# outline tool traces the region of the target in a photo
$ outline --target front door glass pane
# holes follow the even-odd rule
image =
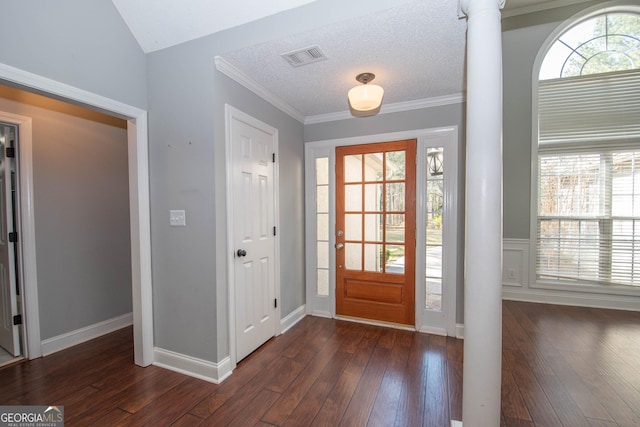
[[[443,227],[444,189],[444,177],[442,165],[444,164],[444,152],[442,147],[427,149],[427,191],[426,198],[427,202],[426,245],[426,298],[425,305],[426,309],[440,311],[442,307],[442,272]]]
[[[383,254],[383,244],[364,244],[364,270],[372,272],[382,272],[383,260],[382,254]]]
[[[383,181],[383,153],[371,153],[369,154],[365,154],[365,181]]]
[[[405,180],[405,158],[406,156],[405,151],[397,151],[393,152],[386,152],[386,180]]]
[[[362,245],[355,243],[346,243],[344,248],[345,252],[345,268],[349,270],[362,270]]]
[[[405,251],[404,245],[386,245],[385,254],[385,262],[386,260],[385,270],[387,273],[400,274],[404,274],[404,269]]]
[[[348,155],[344,157],[344,172],[345,182],[362,182],[362,155],[358,154],[359,155]]]

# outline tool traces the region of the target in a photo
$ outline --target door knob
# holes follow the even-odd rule
[[[242,257],[246,256],[246,251],[242,249],[238,249],[236,254],[237,254],[238,257]]]
[[[339,243],[335,245],[335,248],[338,250],[342,249],[345,246],[343,245],[345,244]]]

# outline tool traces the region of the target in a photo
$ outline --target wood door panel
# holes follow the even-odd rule
[[[335,148],[336,150],[336,314],[410,325],[415,325],[415,267],[416,139]]]
[[[344,287],[345,291],[344,298],[354,300],[399,304],[403,303],[403,284],[376,283],[372,282],[365,282],[358,280],[352,280],[346,279],[344,282]]]

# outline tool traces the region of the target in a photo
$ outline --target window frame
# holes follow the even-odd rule
[[[539,131],[538,127],[539,121],[539,78],[540,70],[546,54],[556,40],[564,33],[572,27],[597,16],[609,13],[631,13],[640,14],[640,7],[620,1],[615,1],[602,5],[598,5],[588,8],[559,25],[546,39],[539,49],[533,65],[531,79],[532,111],[531,146],[530,215],[529,253],[529,288],[544,291],[561,291],[590,293],[617,296],[640,296],[640,287],[625,285],[605,284],[586,282],[568,282],[564,283],[560,281],[539,279],[537,275],[536,263],[537,253],[538,199],[538,161]]]

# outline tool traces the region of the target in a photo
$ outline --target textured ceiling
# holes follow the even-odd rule
[[[392,103],[457,94],[463,92],[466,21],[457,18],[457,2],[449,0],[418,0],[387,10],[323,27],[304,33],[225,54],[223,58],[305,116],[310,116],[348,110],[346,92],[357,83],[354,76],[362,72],[372,72],[377,76],[374,82],[385,88],[384,103]],[[317,44],[329,59],[295,68],[279,55],[286,52],[307,47]]]
[[[391,104],[450,96],[454,98],[464,92],[464,73],[466,20],[458,18],[458,0],[390,0],[391,9],[371,13],[363,10],[361,17],[344,21],[225,54],[223,59],[281,100],[294,111],[296,117],[317,118],[327,114],[348,112],[347,90],[357,84],[354,77],[363,71],[376,73],[375,82],[385,88],[383,108]],[[232,1],[198,0],[112,0],[144,51],[151,52],[313,2],[322,7],[323,0],[236,0]],[[587,1],[583,0],[507,0],[503,16],[512,16]],[[320,47],[329,59],[296,68],[290,66],[280,54],[316,45]]]

